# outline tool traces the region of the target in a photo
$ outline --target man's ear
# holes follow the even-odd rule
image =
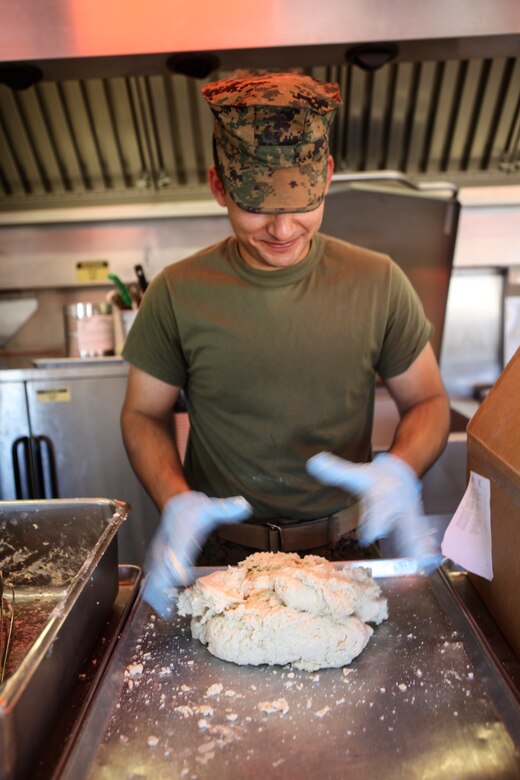
[[[325,190],[325,194],[326,194],[329,188],[331,181],[334,169],[334,161],[333,157],[329,154],[328,159],[327,174]]]
[[[209,169],[208,175],[208,179],[211,191],[218,204],[224,207],[226,206],[225,194],[224,186],[216,170],[215,165],[212,165]]]

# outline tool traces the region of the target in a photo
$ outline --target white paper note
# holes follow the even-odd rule
[[[490,504],[490,480],[471,471],[468,486],[462,500],[445,532],[441,546],[443,555],[463,567],[468,571],[483,577],[489,580],[493,580]]]

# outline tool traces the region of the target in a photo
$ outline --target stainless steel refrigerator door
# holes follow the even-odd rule
[[[31,381],[27,383],[27,396],[33,438],[41,437],[51,443],[54,452],[58,498],[105,498],[122,500],[130,504],[132,511],[119,532],[119,561],[126,563],[141,564],[148,544],[158,524],[159,514],[132,471],[122,441],[119,418],[126,385],[126,376],[102,377]],[[47,471],[48,464],[44,462],[45,482],[49,481]],[[45,446],[42,457],[46,459],[49,450]]]
[[[19,498],[31,498],[30,492],[31,474],[26,473],[24,452],[30,444],[30,431],[24,382],[0,382],[0,500],[15,500]],[[19,476],[23,483],[23,495],[17,495],[16,484],[16,472],[13,457],[17,460],[20,470]]]

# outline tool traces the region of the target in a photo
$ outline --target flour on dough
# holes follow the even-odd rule
[[[301,558],[295,553],[262,553],[252,554],[236,566],[214,572],[197,580],[194,585],[180,593],[178,600],[179,615],[190,615],[192,635],[206,645],[211,653],[221,659],[243,665],[285,665],[291,663],[295,668],[311,671],[328,667],[339,667],[349,664],[364,648],[373,632],[368,622],[378,624],[388,617],[387,602],[368,569],[339,567],[318,556],[310,555]]]

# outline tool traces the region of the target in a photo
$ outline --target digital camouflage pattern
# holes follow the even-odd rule
[[[237,205],[247,211],[261,213],[299,212],[310,211],[318,207],[324,198],[329,150],[329,131],[337,107],[341,102],[337,84],[321,82],[309,76],[296,73],[250,73],[210,83],[203,87],[202,92],[214,115],[214,136],[219,166],[219,174],[226,190]]]

